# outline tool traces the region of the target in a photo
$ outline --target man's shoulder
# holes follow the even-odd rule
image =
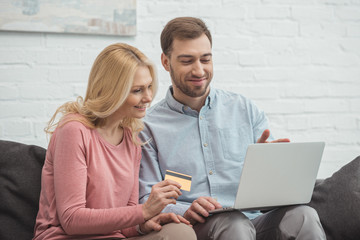
[[[224,102],[233,101],[240,102],[245,104],[246,103],[251,102],[251,100],[245,96],[240,93],[236,93],[231,91],[215,88],[217,89],[214,89],[215,95],[216,100],[219,101]]]
[[[162,112],[169,110],[168,103],[167,105],[166,99],[165,99],[160,100],[160,101],[153,105],[147,110],[146,115],[143,120],[146,121],[150,119],[155,118],[158,116],[160,116],[164,113]]]

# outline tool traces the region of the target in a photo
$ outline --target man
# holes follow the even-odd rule
[[[282,139],[274,140],[268,129],[268,121],[264,113],[257,108],[252,101],[238,94],[210,88],[210,83],[213,76],[212,49],[212,40],[210,32],[201,20],[196,18],[185,17],[172,19],[165,27],[161,35],[161,45],[163,52],[161,56],[162,65],[170,74],[173,86],[168,90],[166,98],[151,108],[144,119],[145,128],[141,135],[142,141],[149,141],[143,147],[143,157],[140,170],[140,201],[144,202],[147,198],[153,185],[163,180],[166,170],[171,170],[193,176],[191,192],[184,191],[175,204],[168,205],[163,211],[182,215],[192,223],[196,232],[198,239],[220,239],[224,240],[239,239],[325,239],[325,235],[315,210],[306,206],[280,208],[264,214],[256,211],[243,213],[238,211],[209,215],[209,211],[224,206],[229,206],[233,204],[246,150],[248,145],[257,142],[286,142],[290,139]]]

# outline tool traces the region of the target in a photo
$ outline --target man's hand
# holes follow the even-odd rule
[[[152,231],[160,231],[162,227],[162,225],[173,222],[176,223],[181,223],[181,222],[190,226],[191,226],[190,222],[183,217],[179,215],[177,215],[173,213],[162,213],[146,221],[145,223],[141,224],[140,223],[140,228],[141,232],[146,233],[148,233]]]
[[[158,183],[153,186],[150,194],[148,200],[144,203],[143,208],[143,215],[145,220],[148,220],[158,214],[164,209],[166,205],[171,204],[176,204],[176,199],[182,194],[180,190],[181,185],[178,183],[172,180],[168,179]]]
[[[266,140],[269,138],[270,134],[270,130],[268,129],[266,129],[262,134],[262,135],[257,141],[257,143],[271,143],[286,142],[290,142],[290,139],[286,138],[276,139],[278,140],[270,141],[270,142]]]
[[[193,201],[189,209],[185,212],[184,217],[188,220],[189,220],[191,224],[195,224],[197,222],[204,223],[205,221],[205,217],[209,217],[209,211],[223,207],[213,198],[209,197],[201,197]]]

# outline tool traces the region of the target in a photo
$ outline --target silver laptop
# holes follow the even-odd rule
[[[310,202],[318,172],[325,144],[324,142],[305,142],[301,143],[270,143],[252,144],[248,146],[235,200],[234,206],[211,211],[210,213],[217,213],[227,211],[240,210],[244,211],[249,210],[260,210],[289,205],[304,204]]]

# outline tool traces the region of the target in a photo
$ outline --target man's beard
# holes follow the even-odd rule
[[[200,97],[205,95],[206,93],[211,80],[210,75],[206,73],[205,74],[205,78],[209,81],[207,81],[205,86],[203,90],[202,87],[203,86],[194,86],[192,89],[192,87],[185,84],[186,83],[181,82],[181,79],[176,78],[173,69],[170,64],[170,74],[174,84],[181,92],[190,97]],[[192,78],[196,78],[198,77],[194,77]],[[186,80],[186,75],[185,78]]]

